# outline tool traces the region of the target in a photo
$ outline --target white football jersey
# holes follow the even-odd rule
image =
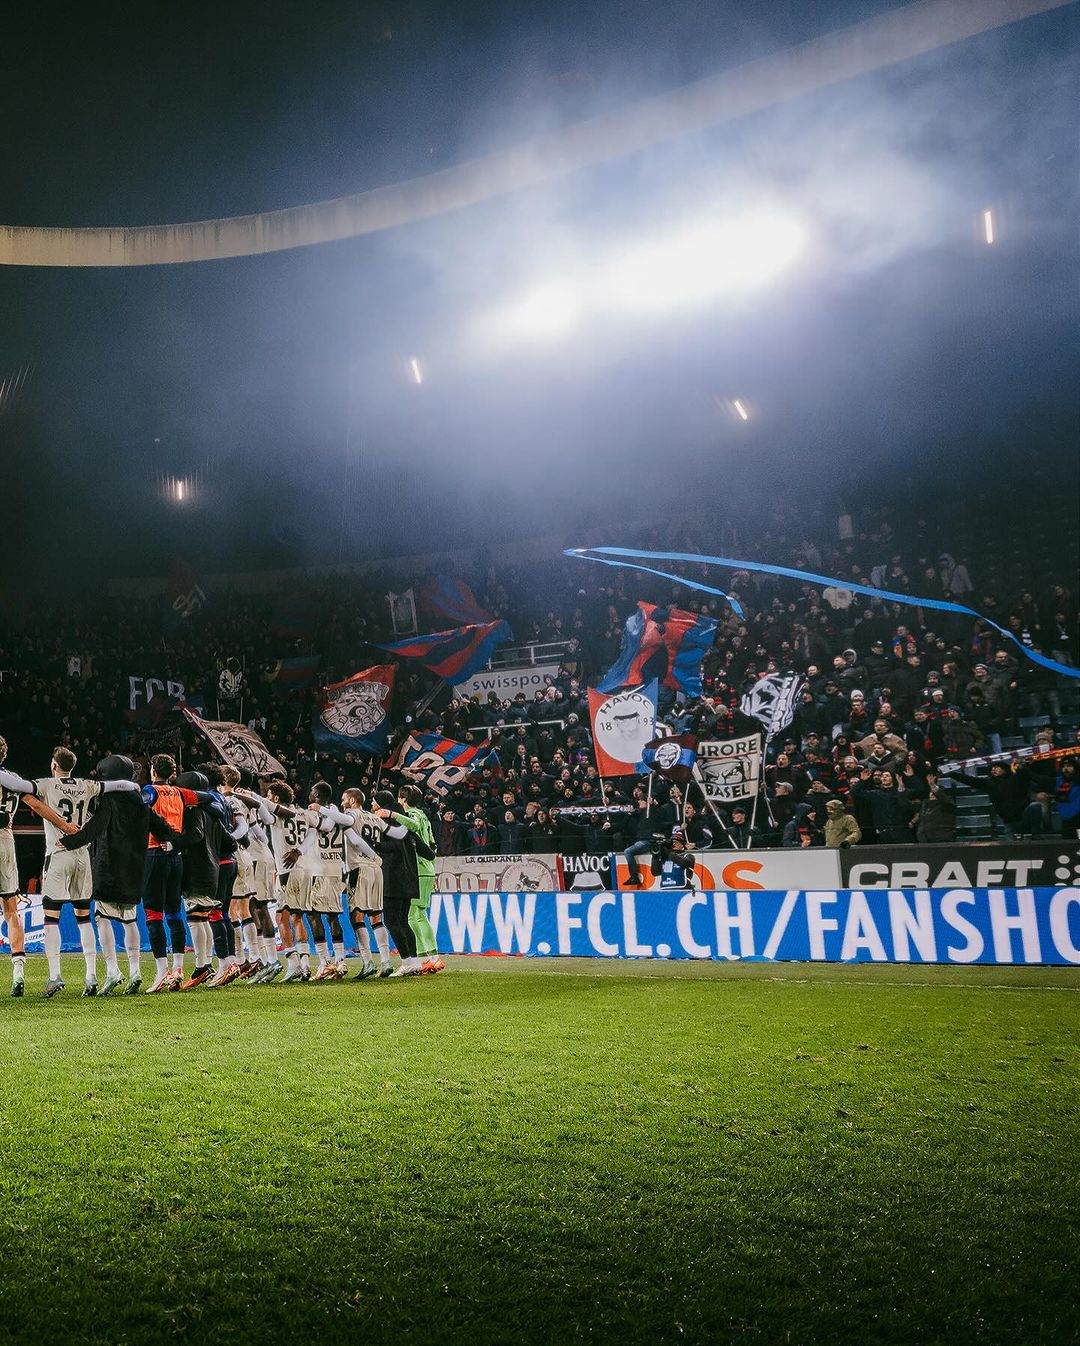
[[[94,803],[102,793],[102,783],[83,779],[50,777],[33,781],[36,796],[58,813],[66,821],[81,829],[88,820]],[[47,854],[60,850],[59,841],[64,834],[47,818],[43,820]]]
[[[245,810],[245,816],[248,822],[250,843],[247,849],[248,858],[254,863],[261,863],[271,867],[275,867],[275,860],[270,846],[267,841],[262,838],[269,830],[260,822],[258,806],[248,806]]]
[[[344,829],[335,825],[324,831],[316,828],[321,816],[313,812],[307,815],[316,831],[315,839],[302,858],[301,866],[305,872],[341,880],[344,870]]]
[[[377,851],[379,841],[386,826],[384,822],[374,814],[362,809],[350,809],[349,814],[354,820],[355,829],[368,846]],[[365,864],[375,863],[360,852],[346,835],[345,842],[346,868],[351,870]]]
[[[304,814],[292,817],[283,817],[278,815],[269,829],[275,865],[279,872],[285,870],[284,858],[289,851],[302,849],[311,825],[306,820]]]

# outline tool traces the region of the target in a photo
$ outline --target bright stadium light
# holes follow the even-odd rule
[[[749,414],[740,398],[733,401],[733,408],[742,421],[749,421]]]
[[[985,241],[988,245],[992,245],[995,240],[994,221],[992,209],[987,209],[983,211],[983,229]]]
[[[726,294],[749,291],[765,285],[790,266],[805,248],[805,232],[794,218],[773,213],[757,213],[731,220],[701,223],[654,243],[630,249],[603,272],[602,301],[620,310],[655,312],[709,301]]]
[[[504,312],[499,325],[508,334],[529,339],[550,340],[566,335],[577,324],[581,309],[580,301],[573,287],[560,281],[540,286],[529,292]]]
[[[418,385],[422,385],[423,381],[423,375],[419,361],[417,357],[411,357],[409,364],[412,380]]]

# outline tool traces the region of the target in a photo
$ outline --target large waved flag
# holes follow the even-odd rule
[[[397,668],[392,665],[380,665],[362,671],[343,681],[323,688],[319,706],[314,712],[312,726],[316,747],[323,751],[336,748],[365,753],[382,753],[388,744],[390,731],[390,708]]]
[[[588,689],[592,733],[597,769],[601,777],[644,773],[647,769],[642,761],[643,749],[654,738],[657,712],[658,686],[655,678],[648,686],[611,693],[604,693],[592,688]]]
[[[187,706],[181,706],[183,713],[196,730],[206,737],[224,760],[239,770],[248,772],[251,776],[288,775],[285,766],[270,754],[257,735],[245,726],[234,722],[205,720]]]
[[[764,675],[742,696],[741,707],[743,713],[757,720],[764,728],[767,739],[771,739],[791,723],[805,680],[801,674],[795,673],[782,674],[774,673]]]
[[[403,771],[421,777],[427,789],[441,797],[463,781],[467,776],[493,759],[498,764],[497,752],[491,744],[469,745],[433,734],[418,733],[411,734],[400,743],[384,764],[385,769]]]
[[[458,577],[436,575],[424,581],[419,590],[420,609],[436,619],[443,619],[462,624],[481,625],[493,622],[495,617],[480,606],[468,584]]]
[[[662,607],[639,601],[636,612],[626,622],[619,658],[598,684],[598,690],[608,692],[627,686],[641,685],[656,678],[662,685],[690,696],[701,696],[701,665],[705,654],[712,645],[716,624],[714,619],[668,606]]]
[[[453,683],[460,682],[487,665],[496,647],[512,639],[512,631],[505,621],[499,620],[480,625],[470,625],[451,630],[412,637],[393,643],[380,644],[374,643],[376,647],[403,659],[413,660],[446,681]]]

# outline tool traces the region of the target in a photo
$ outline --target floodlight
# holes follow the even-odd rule
[[[510,306],[503,315],[501,326],[509,334],[527,338],[544,340],[557,338],[569,332],[576,324],[580,315],[580,302],[573,288],[565,283],[550,283],[538,287],[524,295],[518,302]]]

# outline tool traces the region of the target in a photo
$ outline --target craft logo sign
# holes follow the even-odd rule
[[[839,851],[843,886],[862,889],[888,888],[1005,887],[1039,887],[1070,886],[1080,883],[1080,842],[1060,841],[1004,844],[983,844],[876,847],[856,847]]]

